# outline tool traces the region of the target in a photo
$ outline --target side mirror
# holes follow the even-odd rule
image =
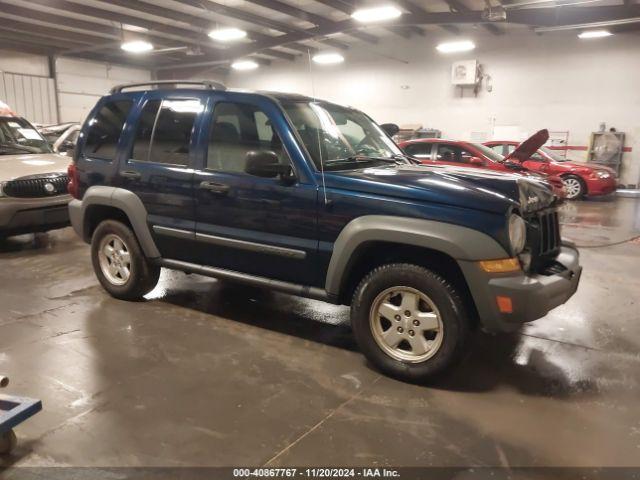
[[[400,129],[398,125],[396,124],[390,123],[387,123],[380,125],[381,129],[389,136],[392,137],[398,133]]]
[[[267,151],[262,150],[258,151],[251,151],[246,154],[245,172],[251,175],[266,178],[275,178],[279,176],[284,179],[292,178],[292,170],[290,165],[280,164],[277,155],[272,151]]]
[[[485,163],[483,159],[473,156],[475,157],[471,157],[469,162],[471,165],[480,167],[485,165]]]

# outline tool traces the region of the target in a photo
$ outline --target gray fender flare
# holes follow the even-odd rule
[[[152,237],[147,224],[147,211],[139,197],[131,191],[114,187],[100,186],[91,186],[84,195],[82,201],[72,201],[70,205],[70,215],[72,219],[72,224],[81,237],[86,239],[84,232],[85,216],[87,208],[93,205],[100,205],[113,207],[122,211],[127,215],[142,249],[148,258],[160,258],[160,253]]]
[[[357,249],[368,242],[388,242],[432,249],[448,255],[456,260],[477,260],[506,258],[510,256],[497,241],[485,233],[473,229],[452,224],[422,219],[388,216],[369,215],[357,218],[348,223],[341,232],[335,242],[327,273],[325,288],[330,295],[338,296],[349,265],[349,260]]]

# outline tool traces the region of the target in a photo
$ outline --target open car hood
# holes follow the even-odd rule
[[[521,162],[528,160],[537,150],[547,142],[549,138],[549,133],[547,129],[544,129],[537,132],[519,145],[512,153],[505,157],[505,160],[515,160]]]

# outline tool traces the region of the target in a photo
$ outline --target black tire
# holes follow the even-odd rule
[[[139,300],[156,286],[160,275],[160,267],[150,263],[144,254],[135,235],[127,225],[115,220],[105,220],[98,225],[93,234],[91,242],[91,254],[94,271],[103,288],[113,297],[124,300]],[[108,278],[101,267],[99,251],[103,239],[110,238],[114,235],[123,241],[130,256],[129,277],[121,284],[116,284]]]
[[[567,192],[567,200],[578,200],[584,197],[586,193],[586,186],[583,180],[579,176],[575,175],[567,175],[562,178],[564,185]],[[567,182],[571,182],[571,185],[576,187],[571,190],[571,196],[568,187]]]
[[[467,342],[471,333],[470,323],[461,297],[451,284],[440,276],[425,268],[410,264],[388,264],[372,270],[361,282],[355,290],[351,306],[351,323],[357,343],[368,360],[383,372],[396,378],[412,382],[421,382],[442,372],[459,361],[464,355]],[[431,357],[418,363],[395,358],[382,349],[374,337],[370,314],[377,297],[389,289],[402,286],[415,290],[427,296],[437,308],[440,314],[442,336],[439,347]],[[390,322],[390,328],[395,328],[395,324]]]

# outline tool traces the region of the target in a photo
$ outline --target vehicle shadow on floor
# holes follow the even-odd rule
[[[297,337],[306,340],[352,351],[359,351],[349,325],[348,309],[256,288],[223,282],[214,282],[202,290],[170,290],[162,301],[245,324]],[[590,394],[596,391],[595,384],[583,381],[572,381],[564,371],[547,358],[547,353],[528,344],[526,363],[518,356],[522,345],[530,339],[518,332],[512,334],[490,335],[476,331],[470,353],[457,365],[443,374],[422,384],[426,387],[461,392],[482,392],[494,390],[502,386],[510,386],[527,395],[561,397],[578,394]],[[362,362],[372,371],[376,368],[363,358]]]

